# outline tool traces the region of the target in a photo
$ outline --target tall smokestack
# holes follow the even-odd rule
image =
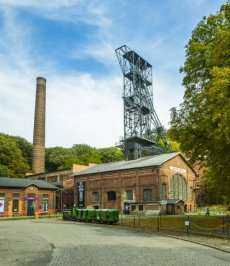
[[[35,112],[34,121],[34,125],[33,146],[33,150],[32,167],[32,171],[36,174],[45,172],[45,115],[46,93],[46,79],[41,77],[37,77],[36,90]]]

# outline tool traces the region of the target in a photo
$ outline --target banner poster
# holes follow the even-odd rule
[[[4,212],[4,201],[6,200],[1,199],[0,202],[0,213],[3,212]]]
[[[78,207],[83,208],[84,208],[85,202],[85,182],[80,181],[77,185],[78,195]]]

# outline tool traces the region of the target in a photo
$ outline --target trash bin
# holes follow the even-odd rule
[[[37,213],[36,212],[34,218],[37,219],[39,218],[39,214]]]

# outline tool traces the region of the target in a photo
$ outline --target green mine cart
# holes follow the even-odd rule
[[[119,222],[119,211],[116,209],[110,209],[108,210],[109,212],[109,221],[110,223],[115,224],[118,222]]]
[[[79,221],[83,221],[83,213],[84,209],[77,209],[77,220]]]
[[[95,221],[96,219],[96,210],[94,209],[87,209],[86,212],[86,221],[91,222]]]
[[[69,208],[65,208],[63,212],[63,220],[72,220],[76,221],[93,222],[116,224],[119,220],[119,213],[117,209],[81,209],[74,206],[75,207]]]
[[[104,223],[108,223],[109,222],[110,214],[109,209],[101,209],[101,221]]]
[[[66,209],[68,208],[64,209],[63,214],[63,220],[71,220],[72,214],[71,213],[71,209],[70,208]]]
[[[106,210],[106,218],[108,219],[105,221],[111,224],[114,224],[118,222],[119,220],[119,211],[116,209],[110,209]]]
[[[72,220],[76,221],[77,219],[77,208],[75,207],[73,207],[71,211],[72,219]]]
[[[87,213],[88,213],[87,209],[82,209],[82,221],[87,221]]]
[[[102,211],[103,210],[99,209],[94,210],[96,211],[96,217],[95,221],[97,222],[101,222],[102,220]]]

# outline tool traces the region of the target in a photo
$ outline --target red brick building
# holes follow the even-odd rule
[[[55,212],[55,208],[56,194],[57,187],[44,181],[38,180],[25,179],[0,177],[0,217],[11,216],[32,216],[36,213],[42,213],[51,214]]]
[[[123,161],[96,165],[73,175],[74,179],[74,201],[77,206],[88,208],[116,208],[120,211],[124,210],[125,206],[128,206],[129,212],[134,213],[138,212],[151,213],[174,214],[184,213],[184,211],[193,211],[196,205],[194,192],[196,177],[196,173],[189,163],[181,153],[171,153],[145,157],[136,160],[128,161]]]
[[[72,169],[68,170],[64,170],[47,173],[33,174],[28,174],[27,178],[35,180],[42,180],[52,184],[56,186],[57,187],[56,196],[56,211],[58,212],[62,212],[64,206],[73,206],[74,204],[74,181],[72,175],[86,169],[95,165],[96,164],[90,163],[88,164],[90,165],[83,165],[73,164]]]

